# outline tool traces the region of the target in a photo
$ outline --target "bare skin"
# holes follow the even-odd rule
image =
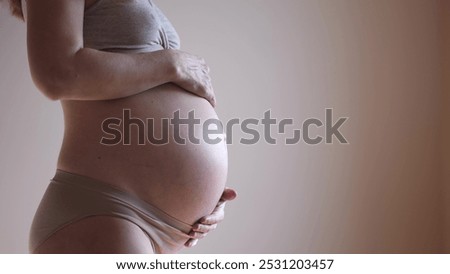
[[[137,196],[185,222],[193,224],[192,239],[185,243],[186,246],[193,246],[224,219],[224,203],[237,197],[233,189],[225,189],[227,166],[226,146],[222,144],[216,145],[181,146],[173,143],[160,147],[151,145],[107,147],[98,143],[102,136],[101,123],[106,118],[119,116],[124,107],[131,109],[134,115],[142,119],[166,117],[179,108],[184,116],[194,108],[201,121],[217,117],[212,107],[216,102],[208,73],[209,69],[202,58],[176,50],[167,50],[138,54],[127,54],[104,52],[83,47],[82,31],[84,10],[97,0],[29,0],[27,4],[28,53],[32,77],[39,89],[48,97],[54,100],[61,100],[65,118],[65,131],[63,144],[58,162],[58,168],[105,181]],[[97,216],[83,219],[65,227],[53,235],[34,252],[39,253],[151,253],[153,249],[149,240],[141,229],[128,221],[112,217]]]

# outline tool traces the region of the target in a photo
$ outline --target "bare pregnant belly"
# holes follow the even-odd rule
[[[213,210],[220,197],[226,182],[228,161],[225,141],[215,144],[205,142],[203,135],[203,122],[209,119],[218,119],[215,111],[206,100],[191,94],[172,84],[167,84],[139,94],[122,99],[105,101],[62,101],[65,118],[65,131],[63,144],[58,163],[58,168],[105,181],[135,195],[165,211],[169,214],[181,220],[192,224]],[[163,119],[173,119],[178,109],[180,118],[186,118],[191,110],[199,123],[193,127],[180,126],[178,132],[171,122],[168,129],[163,126]],[[156,139],[169,142],[165,144],[155,144]],[[218,137],[223,140],[223,135],[211,136]],[[179,140],[185,140],[185,144],[181,144]]]

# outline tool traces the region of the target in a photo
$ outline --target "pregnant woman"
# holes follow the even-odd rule
[[[174,140],[175,132],[184,139],[189,135],[202,136],[202,126],[195,126],[194,133],[183,127],[165,126],[162,120],[174,118],[176,112],[185,119],[192,110],[200,123],[210,119],[216,119],[214,94],[208,74],[209,70],[203,59],[179,50],[179,38],[172,25],[152,0],[10,0],[13,13],[24,18],[27,24],[28,57],[32,78],[38,88],[51,100],[61,100],[65,125],[64,138],[55,175],[47,189],[34,218],[30,235],[30,252],[37,253],[176,253],[185,246],[193,246],[223,219],[225,201],[235,199],[235,190],[225,188],[227,173],[227,152],[225,143],[211,144],[201,139],[197,145],[188,140],[183,144]],[[159,145],[139,139],[143,131],[149,136],[160,137],[167,133],[169,137],[166,144]],[[122,139],[130,141],[107,145],[101,140],[111,140],[110,130],[120,131]],[[153,119],[154,123],[144,129],[138,121]],[[104,123],[110,118],[120,121],[116,127]]]

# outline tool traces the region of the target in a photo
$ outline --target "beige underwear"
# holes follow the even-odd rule
[[[35,215],[30,233],[29,248],[31,253],[57,231],[70,224],[90,216],[110,216],[122,218],[136,224],[147,234],[153,247],[154,253],[174,253],[180,250],[190,238],[188,234],[193,227],[171,216],[154,206],[134,196],[98,180],[60,170],[57,170],[47,189]]]

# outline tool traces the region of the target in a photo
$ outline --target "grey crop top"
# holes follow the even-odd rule
[[[178,35],[173,26],[158,7],[150,0],[98,0],[91,6],[85,10],[84,17],[83,35],[84,39],[84,47],[110,51],[133,52],[147,52],[165,49],[178,49],[180,46],[180,40]]]

